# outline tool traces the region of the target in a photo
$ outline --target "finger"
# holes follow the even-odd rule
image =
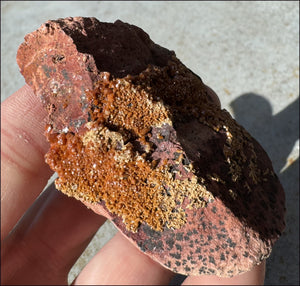
[[[259,265],[254,267],[251,271],[235,276],[231,278],[223,278],[212,275],[194,276],[187,277],[184,281],[182,285],[262,285],[264,284],[265,270],[265,261],[264,261]]]
[[[207,94],[214,103],[219,107],[221,107],[221,103],[219,97],[217,95],[209,86],[205,85],[205,86],[207,93]]]
[[[100,226],[105,222],[105,218],[96,214],[87,208],[81,203],[73,198],[70,198],[57,191],[52,184],[35,202],[22,218],[14,229],[4,241],[2,247],[2,284],[41,284],[67,284],[67,277],[70,269],[84,250]]]
[[[52,173],[44,161],[44,155],[49,147],[44,136],[43,137],[46,116],[46,112],[43,108],[39,100],[28,86],[24,86],[1,104],[1,202],[1,240],[6,236],[27,209],[32,203],[44,187]]]
[[[153,285],[159,285],[168,284],[174,275],[174,274],[141,252],[119,232],[93,257],[93,258],[86,266],[72,284],[77,285]]]

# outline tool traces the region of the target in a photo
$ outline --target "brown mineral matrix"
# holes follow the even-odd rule
[[[235,122],[227,111],[214,103],[201,79],[181,63],[172,52],[154,43],[144,31],[137,27],[118,21],[114,23],[103,23],[94,18],[75,17],[46,22],[36,31],[26,36],[18,51],[17,60],[22,74],[50,114],[45,134],[51,146],[45,160],[58,175],[56,186],[60,191],[81,201],[98,213],[105,213],[125,236],[150,257],[175,272],[187,275],[213,274],[228,277],[248,271],[268,257],[274,244],[284,230],[285,199],[283,189],[264,150],[246,130]]]

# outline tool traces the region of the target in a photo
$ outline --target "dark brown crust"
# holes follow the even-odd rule
[[[56,185],[61,191],[80,200],[98,213],[105,212],[123,234],[149,256],[173,271],[188,275],[212,274],[228,277],[248,271],[270,255],[272,247],[284,229],[285,198],[282,187],[273,170],[271,162],[264,150],[250,134],[235,122],[227,111],[214,104],[201,79],[184,66],[173,53],[153,43],[147,34],[137,27],[117,21],[113,24],[100,22],[94,18],[83,18],[79,17],[49,21],[41,26],[39,30],[27,35],[18,52],[17,60],[26,81],[40,98],[49,112],[49,123],[46,134],[51,146],[46,158],[48,163],[59,175]]]

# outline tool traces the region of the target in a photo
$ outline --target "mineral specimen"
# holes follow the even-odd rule
[[[285,198],[283,190],[266,153],[247,131],[233,120],[229,113],[214,102],[200,78],[182,64],[174,53],[154,43],[144,31],[137,27],[118,21],[114,23],[102,23],[94,18],[75,17],[46,22],[36,31],[26,36],[18,51],[17,60],[22,74],[49,113],[49,123],[46,127],[46,136],[51,145],[45,160],[59,176],[55,186],[64,193],[78,199],[98,213],[105,213],[128,239],[148,255],[172,271],[188,275],[212,274],[229,277],[249,270],[269,256],[273,245],[284,229]]]

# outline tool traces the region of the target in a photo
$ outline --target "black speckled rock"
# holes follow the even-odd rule
[[[174,272],[189,275],[211,274],[228,277],[248,271],[270,255],[272,247],[284,229],[285,199],[282,187],[264,150],[250,134],[233,120],[229,113],[213,101],[207,88],[198,77],[181,63],[172,52],[153,43],[147,34],[137,27],[118,21],[114,23],[101,23],[97,19],[80,17],[48,21],[36,31],[26,36],[18,51],[17,60],[26,81],[41,99],[49,114],[46,136],[52,146],[46,156],[46,161],[59,176],[55,186],[67,195],[77,198],[97,213],[104,215],[111,220],[127,238],[146,254]]]

